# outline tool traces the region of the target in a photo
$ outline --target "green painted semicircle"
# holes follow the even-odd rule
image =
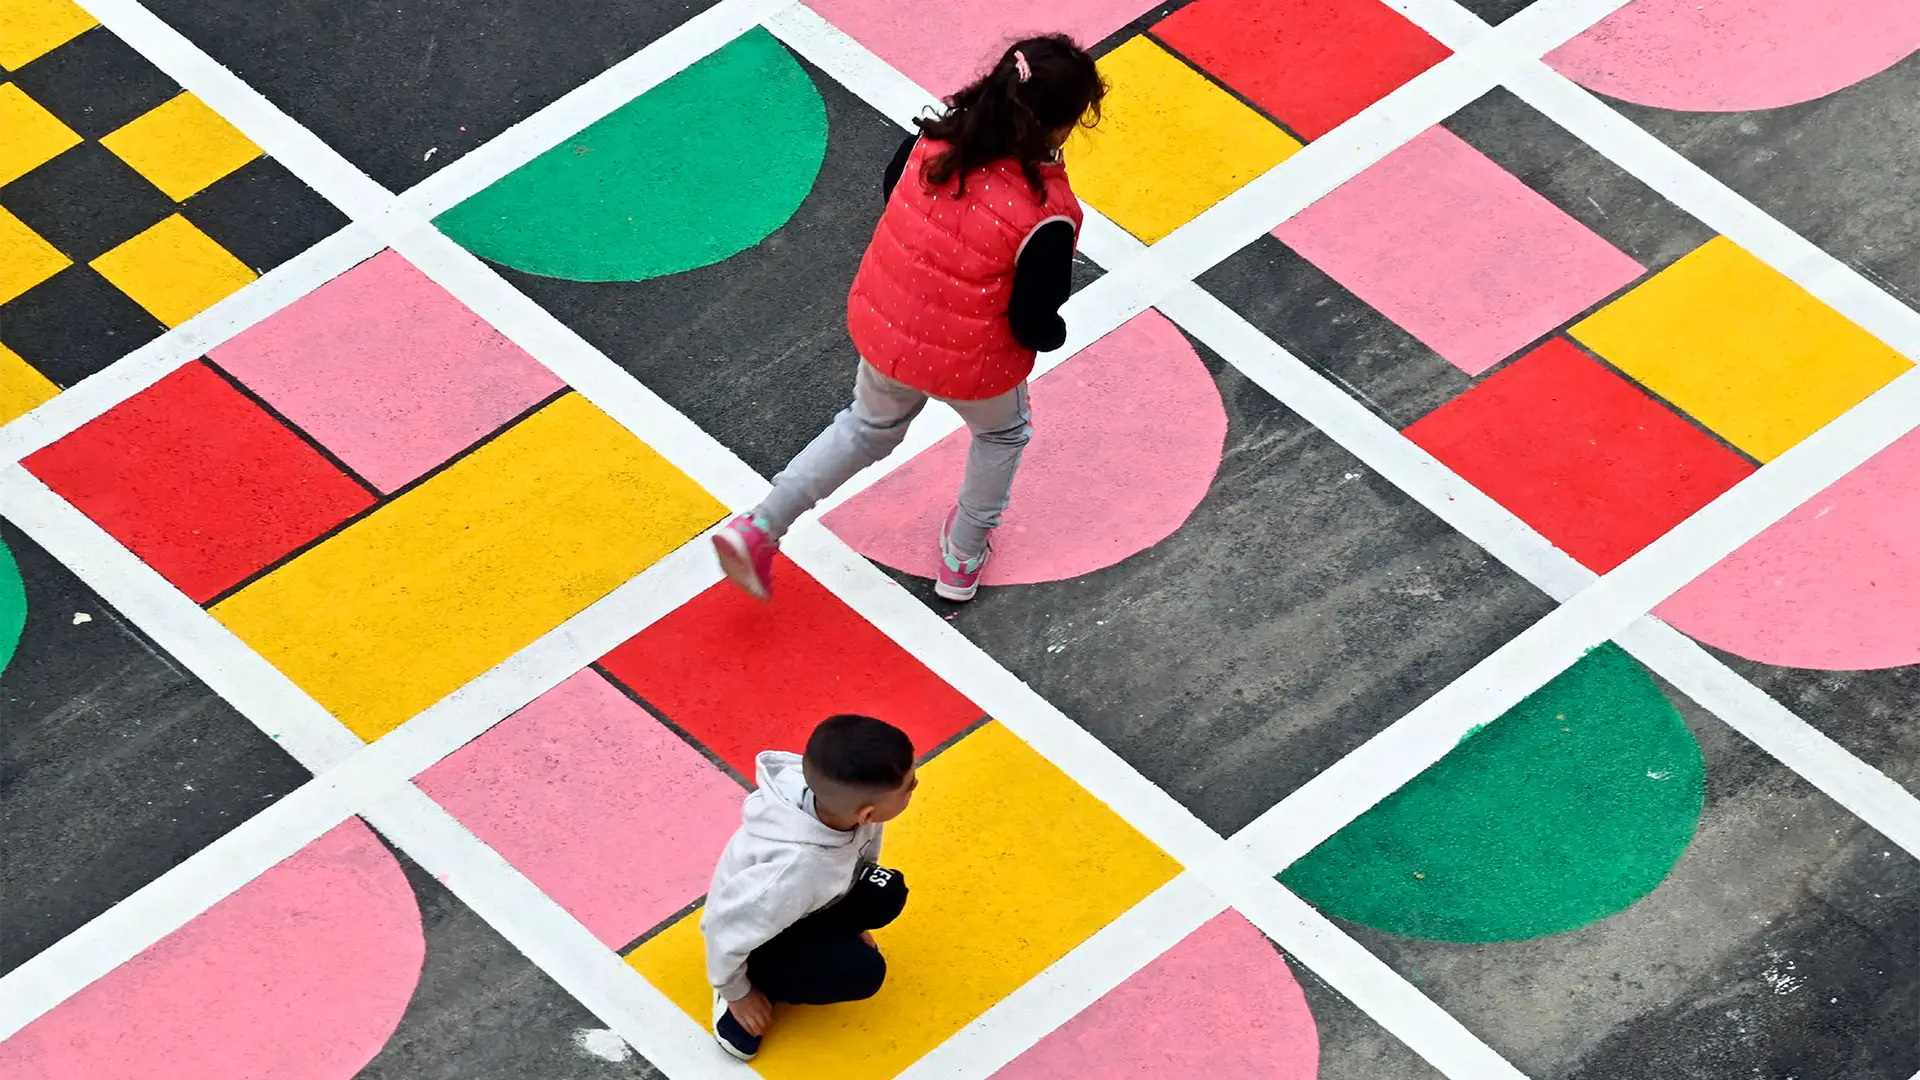
[[[0,673],[4,673],[16,649],[25,625],[27,610],[27,600],[23,580],[16,561],[4,540],[0,538]]]
[[[763,28],[755,28],[438,217],[435,223],[452,239],[484,258],[533,274],[584,282],[639,281],[710,265],[758,243],[789,220],[811,189],[825,156],[827,125],[824,103],[806,70]]]
[[[1361,816],[1280,875],[1280,880],[1330,915],[1409,937],[1472,943],[1515,940],[1574,929],[1628,907],[1660,884],[1691,841],[1704,803],[1704,766],[1699,747],[1671,703],[1643,667],[1611,643],[1596,649],[1493,723],[1470,734],[1442,760]]]

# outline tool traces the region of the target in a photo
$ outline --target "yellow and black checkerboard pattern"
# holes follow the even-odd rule
[[[82,298],[100,283],[53,282],[62,275],[96,275],[152,318],[146,333],[126,332],[115,344],[128,350],[167,327],[178,325],[256,278],[256,272],[180,212],[180,204],[212,187],[261,155],[262,150],[198,99],[141,61],[116,58],[121,72],[134,62],[143,70],[124,79],[109,79],[83,65],[71,76],[59,71],[62,50],[86,50],[89,36],[109,33],[72,0],[0,0],[0,134],[0,348],[0,422],[12,419],[48,399],[83,370],[60,355],[42,355],[14,338],[28,336],[29,308],[38,300],[71,310],[36,314],[39,321],[96,317]],[[123,122],[117,122],[133,86],[148,99],[162,99]],[[111,130],[100,132],[102,116],[114,118]],[[61,79],[86,82],[84,86],[62,86]],[[58,92],[32,91],[37,86],[58,87]],[[59,352],[57,342],[37,351]]]

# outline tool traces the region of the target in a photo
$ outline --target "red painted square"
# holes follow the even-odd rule
[[[1553,338],[1406,429],[1409,437],[1593,571],[1606,573],[1752,472],[1753,466],[1563,338]]]
[[[185,366],[53,444],[24,459],[27,468],[198,603],[204,603],[371,504],[374,497],[286,427],[265,412],[204,363]]]
[[[1446,57],[1451,52],[1397,12],[1377,0],[1195,0],[1152,28],[1156,37],[1278,119],[1304,139],[1316,139]]]
[[[830,715],[849,712],[876,716],[905,730],[922,756],[982,717],[983,712],[796,566],[782,558],[777,569],[774,600],[763,606],[724,580],[609,653],[601,660],[607,670],[751,781],[757,752],[768,749],[800,751],[816,723]]]

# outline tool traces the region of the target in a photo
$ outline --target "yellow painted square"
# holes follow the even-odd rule
[[[1145,37],[1134,37],[1100,60],[1098,66],[1110,83],[1098,128],[1077,131],[1064,149],[1070,177],[1077,195],[1142,240],[1153,243],[1300,149],[1301,143]]]
[[[1571,335],[1617,367],[1759,461],[1770,461],[1912,366],[1907,359],[1726,238],[1718,236],[1571,329]]]
[[[0,425],[9,422],[57,395],[59,388],[5,345],[0,345]]]
[[[81,137],[12,82],[0,83],[0,185],[10,183],[81,142]]]
[[[4,207],[0,207],[0,303],[5,303],[19,296],[69,265],[72,261]]]
[[[925,765],[913,806],[888,828],[881,861],[902,871],[910,891],[906,909],[895,923],[875,933],[887,960],[888,978],[879,994],[866,1001],[826,1007],[782,1006],[753,1067],[770,1080],[881,1080],[895,1075],[1173,877],[1179,866],[999,723],[989,722]],[[626,960],[703,1026],[711,1022],[712,991],[705,978],[704,949],[697,910],[636,949]]]
[[[255,273],[186,219],[176,213],[93,260],[91,266],[168,327],[177,326],[257,278]]]
[[[372,741],[491,668],[705,530],[724,515],[723,505],[579,394],[567,394],[421,484],[217,605],[211,612],[365,740]]]
[[[101,143],[175,201],[183,201],[263,153],[260,148],[192,93],[184,92],[100,139]]]
[[[94,18],[71,0],[0,0],[0,66],[13,71],[98,24]]]

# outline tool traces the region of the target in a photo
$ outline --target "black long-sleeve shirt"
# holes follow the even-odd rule
[[[1066,340],[1066,326],[1059,312],[1071,293],[1071,275],[1076,236],[1072,223],[1062,220],[1044,224],[1029,236],[1017,260],[1008,316],[1014,338],[1024,347],[1043,352],[1060,348]],[[883,179],[883,200],[888,199],[904,171],[918,136],[911,133],[902,143],[886,169]]]

